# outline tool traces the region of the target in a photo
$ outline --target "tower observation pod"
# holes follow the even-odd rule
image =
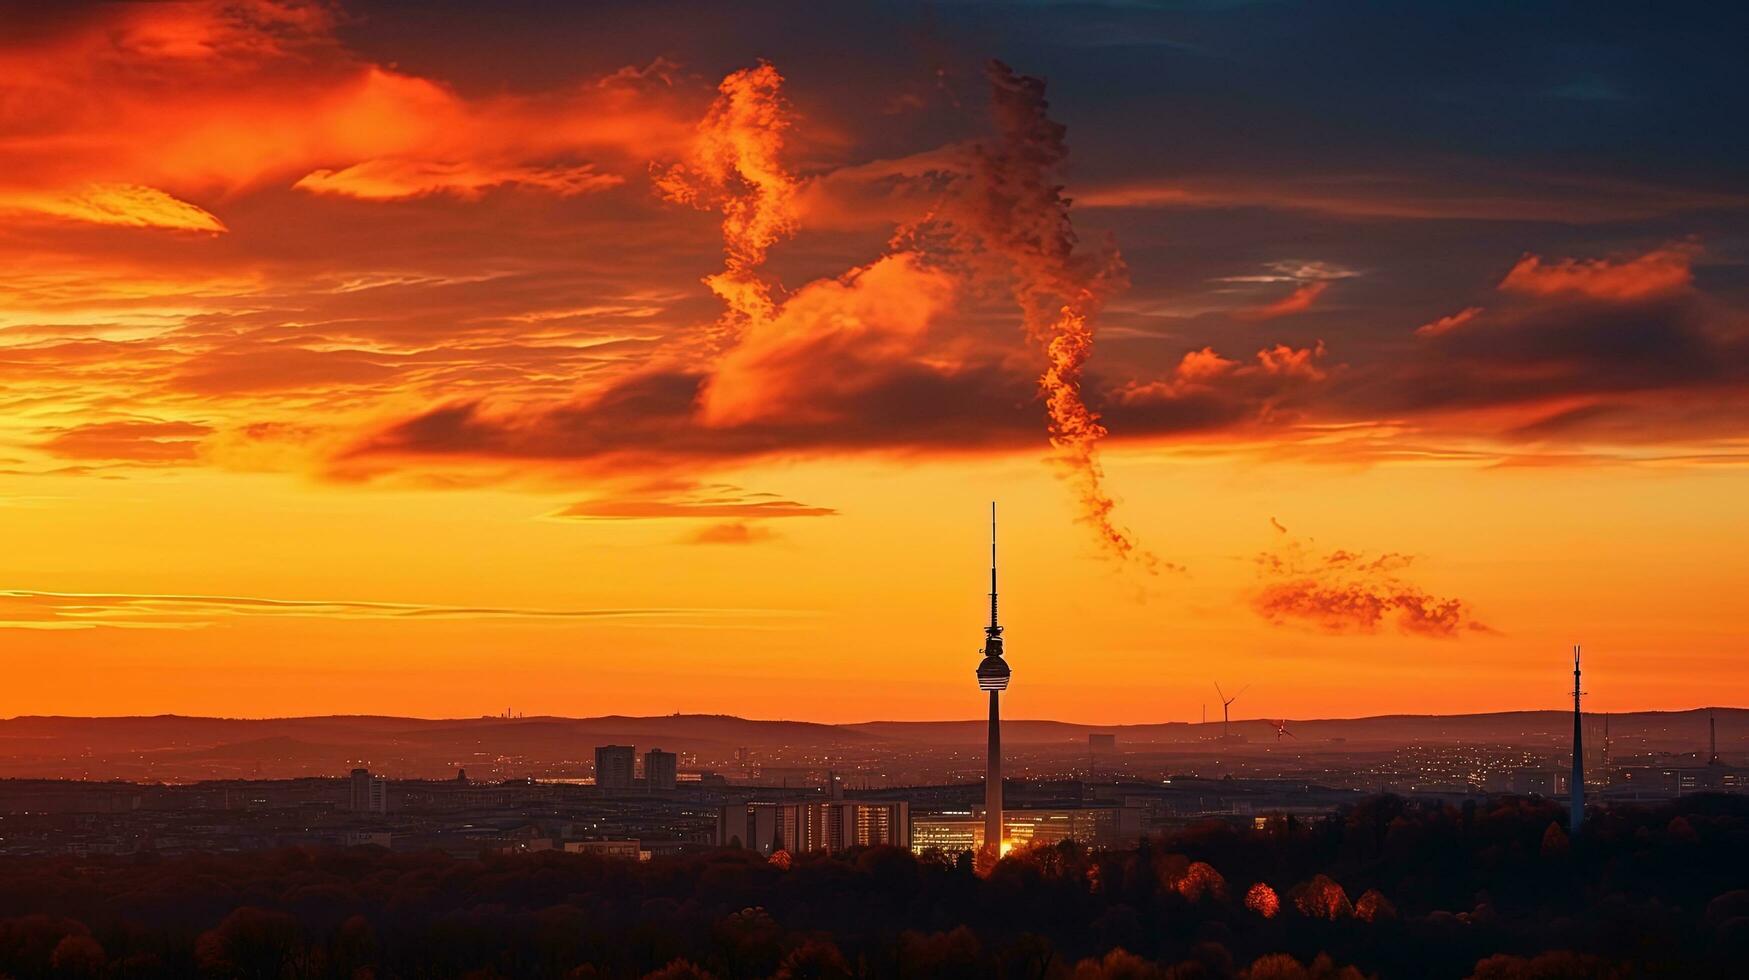
[[[998,619],[996,568],[996,509],[992,502],[991,518],[990,622],[987,627],[982,659],[976,671],[979,688],[989,693],[989,708],[984,841],[994,856],[1000,856],[1003,833],[1003,798],[999,700],[1000,692],[1008,687],[1011,671],[1005,660],[1001,626]]]

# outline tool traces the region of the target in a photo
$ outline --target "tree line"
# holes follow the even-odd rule
[[[1123,849],[1093,851],[1071,842],[1023,850],[983,869],[970,856],[876,848],[768,858],[736,847],[642,863],[560,853],[455,858],[444,854],[309,848],[177,857],[15,858],[0,860],[0,975],[13,978],[237,978],[241,980],[440,978],[974,978],[1046,980],[1353,980],[1365,977],[1443,977],[1485,980],[1738,976],[1749,953],[1749,798],[1695,795],[1663,806],[1599,811],[1572,840],[1558,803],[1516,797],[1458,806],[1381,795],[1321,820],[1279,820],[1259,829],[1209,822]]]

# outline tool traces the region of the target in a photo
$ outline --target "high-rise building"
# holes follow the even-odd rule
[[[824,801],[750,802],[723,806],[719,814],[717,842],[726,846],[735,842],[768,856],[778,850],[800,853],[812,851],[841,851],[852,847],[880,845],[909,848],[911,828],[909,802],[897,801],[828,800]]]
[[[1580,830],[1584,814],[1583,748],[1582,737],[1580,647],[1576,644],[1573,648],[1574,660],[1574,706],[1572,764],[1572,774],[1569,782],[1570,796],[1570,833],[1575,834]]]
[[[677,754],[654,748],[644,755],[644,776],[646,788],[650,790],[674,790],[677,784]]]
[[[374,776],[364,767],[353,769],[350,775],[349,794],[349,810],[359,813],[387,813],[387,778],[382,776]]]
[[[597,786],[608,789],[627,789],[632,786],[634,772],[634,746],[606,745],[595,748],[595,777]]]
[[[996,547],[996,506],[991,504],[991,567],[990,622],[985,631],[984,656],[976,672],[979,688],[989,693],[989,706],[985,806],[985,844],[999,848],[1002,838],[1003,776],[1001,759],[999,695],[1009,684],[1011,671],[1004,658],[1003,629],[998,622]]]
[[[1088,733],[1089,749],[1089,775],[1094,778],[1111,767],[1116,755],[1116,735],[1112,733]]]

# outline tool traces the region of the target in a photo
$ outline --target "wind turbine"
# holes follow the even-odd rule
[[[1231,697],[1226,697],[1218,682],[1216,682],[1217,693],[1222,700],[1223,716],[1223,728],[1222,741],[1228,741],[1230,736],[1228,732],[1229,718],[1228,710],[1231,704],[1248,689],[1248,685]]]
[[[1276,737],[1278,741],[1284,736],[1297,739],[1296,735],[1287,729],[1287,719],[1281,719],[1283,720],[1270,722],[1274,728],[1276,733]]]

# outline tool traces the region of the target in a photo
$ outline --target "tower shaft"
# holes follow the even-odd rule
[[[1000,735],[999,692],[992,689],[989,693],[989,708],[984,839],[986,846],[995,846],[998,856],[1003,835],[1003,776]]]
[[[1576,645],[1573,649],[1574,655],[1574,691],[1573,750],[1572,771],[1570,779],[1570,833],[1576,834],[1581,826],[1584,814],[1584,779],[1582,733],[1580,647]]]

